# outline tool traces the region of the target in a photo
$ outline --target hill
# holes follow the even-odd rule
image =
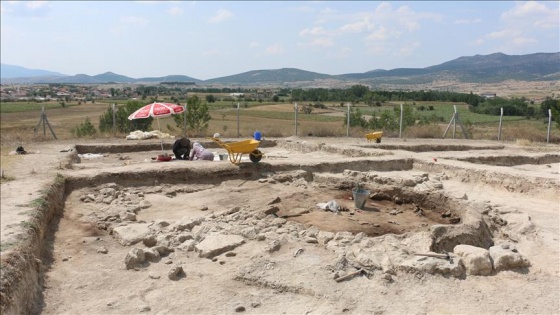
[[[523,55],[508,55],[501,53],[497,53],[486,55],[464,56],[441,64],[423,68],[398,68],[390,70],[377,69],[359,73],[352,73],[336,75],[323,74],[294,68],[287,68],[267,70],[255,70],[233,75],[211,79],[203,81],[184,75],[170,75],[162,77],[149,77],[137,79],[109,72],[93,76],[82,74],[71,76],[67,76],[44,70],[32,70],[17,66],[10,66],[2,64],[1,84],[20,83],[68,83],[81,84],[126,83],[193,82],[200,86],[209,85],[288,85],[301,87],[314,86],[318,84],[333,85],[364,84],[368,85],[383,84],[424,84],[442,80],[470,83],[496,83],[508,80],[531,81],[551,81],[560,79],[560,52],[557,53],[538,53]],[[19,73],[28,76],[13,77]]]
[[[437,65],[424,68],[401,68],[390,70],[375,70],[362,73],[345,74],[338,76],[345,79],[354,79],[362,81],[389,81],[393,80],[408,81],[412,83],[423,83],[441,78],[452,79],[463,82],[478,83],[493,83],[508,80],[537,81],[556,80],[560,79],[560,53],[539,53],[524,55],[508,55],[501,53],[486,55],[465,56]]]
[[[19,78],[28,77],[49,76],[54,77],[63,76],[67,76],[64,74],[45,70],[35,69],[30,69],[19,66],[0,63],[0,73],[2,79],[7,78]]]
[[[236,84],[247,85],[256,84],[279,83],[288,82],[311,81],[334,78],[331,75],[323,74],[292,68],[281,68],[283,69],[271,70],[256,70],[234,75],[212,79],[204,81],[204,83],[211,84]]]

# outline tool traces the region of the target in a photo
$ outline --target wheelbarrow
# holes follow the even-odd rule
[[[365,134],[365,138],[366,138],[368,142],[370,142],[374,140],[377,141],[375,142],[380,144],[383,133],[382,131],[377,131],[379,132],[373,132]]]
[[[257,149],[260,143],[260,141],[252,139],[236,142],[226,143],[217,138],[212,137],[211,139],[226,150],[228,152],[228,156],[231,163],[238,165],[241,161],[243,154],[249,154],[249,158],[253,163],[257,163],[261,160],[263,155],[261,151]]]

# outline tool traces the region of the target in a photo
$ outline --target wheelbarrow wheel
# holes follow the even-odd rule
[[[381,142],[381,138],[377,138],[376,141],[376,143],[380,143]]]
[[[260,150],[256,149],[254,151],[249,154],[249,156],[250,160],[254,163],[258,163],[262,158],[262,152]]]

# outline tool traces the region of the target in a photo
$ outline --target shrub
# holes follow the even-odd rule
[[[119,106],[115,114],[116,131],[120,133],[129,133],[136,130],[146,131],[150,128],[153,118],[149,117],[145,119],[128,120],[128,116],[133,113],[144,105],[138,101],[128,101],[125,106]],[[99,128],[100,132],[104,133],[107,132],[112,132],[113,128],[113,111],[111,105],[104,114],[100,117]]]
[[[303,114],[311,114],[313,111],[313,107],[310,105],[303,105],[300,110]]]
[[[79,138],[87,136],[92,136],[96,134],[97,132],[96,128],[94,127],[89,118],[86,118],[84,122],[77,126],[72,129],[71,132],[73,135]]]

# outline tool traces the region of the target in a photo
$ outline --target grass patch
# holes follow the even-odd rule
[[[45,109],[62,108],[64,107],[59,103],[61,102],[44,102],[40,103],[32,102],[0,102],[0,113],[4,114],[7,113],[23,112],[34,111],[41,111],[44,106]],[[78,103],[74,103],[68,102],[65,107],[78,106]]]
[[[31,201],[30,204],[31,207],[40,208],[46,207],[48,205],[48,201],[43,197],[39,197]]]
[[[423,102],[420,106],[417,102],[417,105],[405,104],[410,106],[413,108],[416,115],[427,117],[434,115],[443,119],[443,121],[449,122],[453,116],[454,110],[454,106],[456,104],[459,117],[464,124],[473,124],[498,123],[501,117],[475,113],[469,111],[469,105],[465,104],[439,103]],[[396,107],[397,109],[396,115],[400,115],[400,105],[386,106],[378,107],[358,107],[363,115],[379,116],[383,111],[388,110],[393,111]],[[522,116],[503,116],[503,121],[515,121],[526,120],[526,118]],[[421,105],[422,106],[427,109],[424,110],[418,110]],[[427,110],[429,106],[433,107],[433,110]]]
[[[427,125],[418,125],[407,127],[403,132],[403,136],[406,138],[441,138],[444,132],[439,125],[433,124]]]
[[[38,228],[37,223],[35,222],[22,221],[19,225],[24,228],[37,230]]]

